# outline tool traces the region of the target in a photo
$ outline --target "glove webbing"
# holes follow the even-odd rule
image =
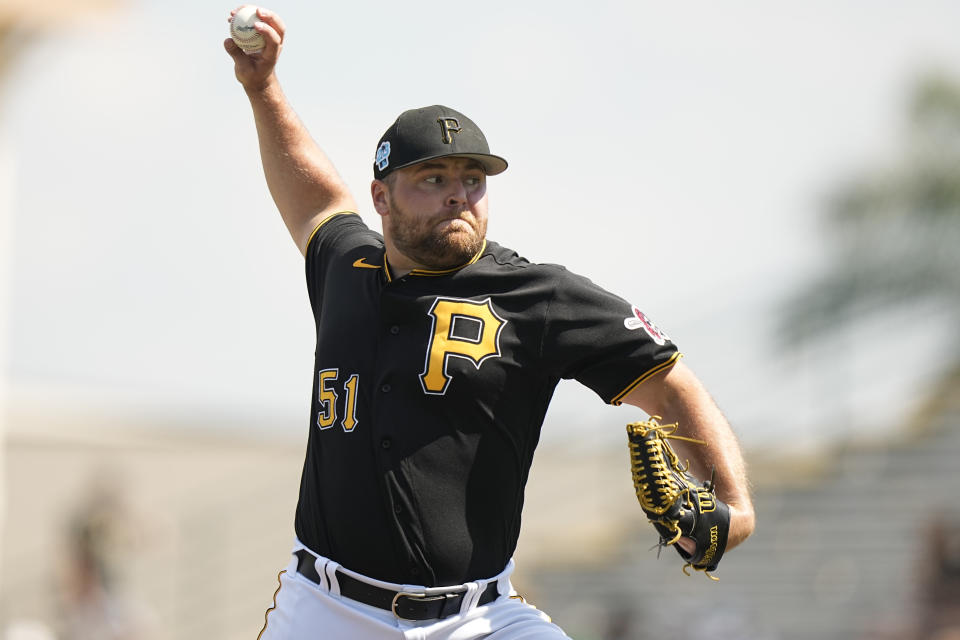
[[[680,440],[697,444],[706,444],[704,441],[674,434],[679,424],[659,424],[660,416],[651,416],[649,420],[627,424],[633,483],[638,500],[650,519],[664,526],[670,532],[670,538],[662,537],[661,546],[673,545],[682,535],[678,522],[684,506],[690,507],[689,487],[678,482],[674,473],[685,473],[689,467],[689,461],[683,466],[668,440]]]

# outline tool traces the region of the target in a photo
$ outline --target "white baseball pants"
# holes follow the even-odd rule
[[[388,583],[369,578],[348,570],[331,560],[318,555],[315,565],[317,574],[324,577],[318,585],[297,571],[298,557],[292,554],[290,564],[279,575],[280,585],[275,594],[273,606],[267,610],[264,627],[257,640],[472,640],[482,638],[498,640],[569,640],[568,636],[543,613],[517,596],[510,583],[509,577],[513,570],[512,560],[502,573],[487,580],[468,583],[453,589],[465,590],[459,613],[440,620],[411,621],[402,619],[392,612],[341,596],[337,579],[338,571],[378,587],[407,592],[423,591],[424,587]],[[486,587],[496,580],[500,597],[485,605],[476,607],[476,602]],[[293,549],[294,553],[305,548],[298,540]]]

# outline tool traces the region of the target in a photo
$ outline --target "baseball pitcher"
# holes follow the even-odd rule
[[[489,180],[507,169],[507,160],[492,152],[479,126],[460,111],[439,104],[403,111],[371,148],[373,208],[381,218],[382,234],[370,229],[359,215],[357,202],[289,105],[274,72],[286,30],[280,17],[260,8],[254,28],[263,40],[262,50],[249,56],[230,38],[224,43],[253,111],[267,184],[285,224],[304,258],[308,293],[317,329],[307,446],[295,519],[295,544],[259,637],[264,640],[416,638],[420,640],[557,639],[568,636],[511,587],[512,558],[519,535],[524,488],[549,401],[559,380],[573,378],[590,388],[606,403],[638,406],[651,418],[628,425],[627,443],[637,498],[665,545],[673,546],[683,559],[682,568],[712,573],[724,554],[753,531],[754,515],[739,446],[726,420],[681,357],[676,344],[637,306],[558,265],[535,264],[486,237]]]

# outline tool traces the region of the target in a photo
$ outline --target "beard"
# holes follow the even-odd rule
[[[399,251],[418,264],[433,270],[447,269],[463,265],[472,259],[483,247],[487,224],[486,218],[478,219],[469,211],[439,215],[428,218],[416,216],[403,209],[394,202],[391,207],[390,214],[384,220],[388,227],[391,239]],[[458,220],[450,225],[449,220]]]

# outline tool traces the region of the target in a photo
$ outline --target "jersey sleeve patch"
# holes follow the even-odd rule
[[[639,308],[587,279],[562,269],[554,269],[547,272],[554,286],[554,292],[547,311],[541,354],[549,370],[562,378],[572,378],[591,389],[606,403],[618,403],[630,390],[655,373],[670,366],[676,357],[677,349],[667,334],[653,323]]]
[[[657,327],[636,305],[632,305],[632,315],[624,319],[624,325],[626,329],[631,330],[643,329],[650,338],[658,345],[662,346],[666,344],[670,339],[668,335]]]

